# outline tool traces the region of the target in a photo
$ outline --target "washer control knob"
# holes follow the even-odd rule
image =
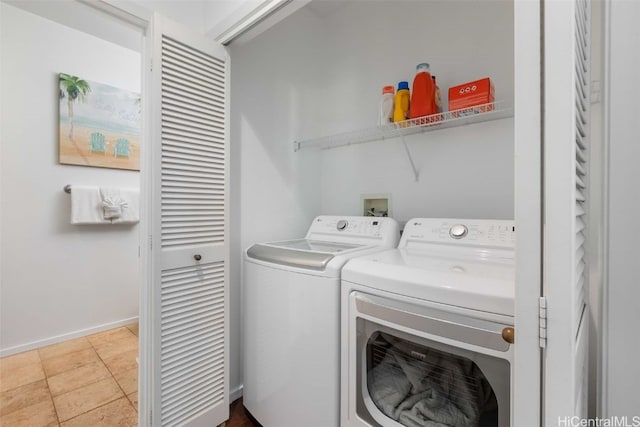
[[[456,239],[460,239],[466,236],[468,232],[468,230],[466,226],[462,224],[457,224],[453,226],[449,229],[449,233],[452,238]]]
[[[346,229],[348,224],[349,223],[345,220],[339,220],[336,227],[338,229],[336,230],[342,231]]]

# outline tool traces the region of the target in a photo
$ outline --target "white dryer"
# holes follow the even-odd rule
[[[392,218],[320,216],[314,219],[304,239],[260,244],[255,244],[246,250],[244,266],[243,317],[243,342],[244,366],[243,404],[251,415],[265,427],[337,427],[339,423],[340,385],[340,278],[342,266],[350,259],[396,246],[399,239],[399,225]]]
[[[354,259],[344,267],[342,277],[342,339],[341,426],[419,427],[436,425],[457,426],[510,427],[514,323],[515,272],[514,265],[515,230],[513,221],[438,219],[412,219],[407,224],[398,248]]]

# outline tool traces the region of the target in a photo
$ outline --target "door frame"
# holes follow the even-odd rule
[[[516,310],[518,343],[515,347],[515,358],[524,362],[516,364],[513,369],[515,391],[513,420],[516,425],[540,425],[542,409],[541,394],[541,353],[539,345],[539,311],[537,301],[541,295],[542,227],[541,116],[540,81],[541,70],[540,57],[531,52],[541,52],[541,18],[540,14],[541,0],[526,2],[514,2],[514,19],[516,96],[514,101],[515,171],[515,218],[518,229],[518,240],[516,253],[517,269]],[[143,30],[142,63],[142,102],[143,114],[142,127],[144,147],[151,147],[151,114],[149,102],[149,83],[146,70],[151,66],[152,49],[148,32],[151,24],[152,11],[128,1],[110,0],[91,1],[77,0],[100,10],[111,19],[118,19]],[[153,229],[150,212],[152,194],[149,190],[152,177],[151,169],[153,156],[151,150],[147,149],[141,153],[141,231],[140,235],[141,263],[140,319],[149,318],[152,302],[149,286],[152,275],[151,237]],[[152,349],[152,336],[146,322],[140,322],[139,342],[138,421],[140,426],[151,426],[151,397],[153,373],[147,363]],[[536,400],[541,404],[531,405]],[[517,197],[518,193],[527,197]]]
[[[139,319],[146,319],[139,324],[138,422],[138,426],[152,426],[152,421],[154,367],[149,363],[154,346],[152,330],[146,322],[153,313],[154,294],[153,289],[153,273],[155,264],[160,259],[150,251],[155,224],[152,219],[151,210],[154,195],[151,190],[153,175],[154,153],[151,149],[143,149],[141,155],[141,180],[140,216],[141,220],[140,243],[141,286],[139,304]],[[143,33],[143,41],[141,49],[141,92],[143,116],[142,121],[143,147],[151,147],[153,128],[152,130],[153,105],[149,102],[152,89],[148,71],[153,65],[152,59],[154,54],[153,42],[150,32],[154,12],[130,1],[112,0],[76,0],[89,5],[103,13],[109,19],[116,19],[141,29]],[[226,224],[225,229],[225,241],[229,242],[230,218],[230,188],[229,184],[230,174],[230,102],[227,102],[226,109],[227,122],[226,129],[226,140],[228,144],[225,165],[226,196],[225,207]],[[259,23],[270,16],[271,10],[267,9],[252,16],[253,23]],[[230,244],[227,244],[226,254],[225,279],[228,283],[229,277]],[[226,97],[230,98],[230,61],[227,61],[227,81]],[[229,306],[227,301],[226,305],[225,336],[229,333]],[[229,357],[228,352],[225,364],[228,368]],[[249,29],[237,32],[236,37]],[[278,21],[267,24],[273,26]],[[229,282],[225,287],[229,290]],[[216,40],[211,39],[215,44]]]
[[[542,358],[539,335],[539,303],[542,292],[542,241],[543,233],[542,220],[543,181],[542,166],[542,105],[541,24],[542,0],[514,1],[514,139],[514,191],[515,207],[514,216],[517,230],[516,251],[515,327],[516,337],[514,360],[518,361],[512,369],[513,377],[513,425],[540,426],[542,418]]]
[[[127,2],[123,3],[112,0],[103,0],[99,3],[89,3],[107,15],[112,19],[118,19],[140,28],[143,32],[141,51],[141,94],[143,115],[142,121],[143,148],[140,158],[141,164],[140,183],[141,187],[140,210],[141,225],[140,238],[140,258],[141,284],[139,300],[139,339],[138,378],[138,426],[153,426],[152,412],[154,395],[154,367],[151,363],[151,354],[154,350],[153,330],[146,322],[153,314],[154,295],[153,288],[154,278],[153,274],[155,265],[160,262],[160,252],[152,253],[152,235],[159,236],[151,212],[154,196],[152,189],[153,167],[156,154],[151,148],[153,132],[152,125],[155,108],[150,101],[152,89],[148,70],[153,67],[154,46],[150,31],[154,13],[146,9]],[[229,191],[229,157],[227,153],[225,164],[226,193]],[[225,212],[227,219],[229,207],[229,194],[226,195]],[[224,240],[229,241],[228,231],[230,228],[227,223]],[[227,78],[227,97],[230,93],[230,78]],[[229,122],[227,122],[226,139],[229,143]],[[230,257],[230,250],[227,244],[226,265]],[[225,320],[225,335],[228,335],[228,320]],[[229,118],[230,107],[227,101],[226,114]],[[228,282],[228,264],[225,275]],[[229,311],[227,303],[224,311]],[[228,366],[228,356],[224,365]]]
[[[76,0],[97,10],[105,19],[119,21],[139,29],[142,33],[140,73],[141,73],[142,135],[142,148],[140,158],[140,225],[139,240],[140,256],[139,263],[140,267],[139,322],[139,330],[138,343],[139,347],[138,362],[138,426],[151,426],[150,411],[150,392],[152,388],[150,367],[147,362],[151,348],[151,335],[147,324],[141,320],[148,318],[152,300],[148,290],[148,284],[151,277],[150,247],[151,223],[149,214],[151,195],[148,190],[151,176],[152,153],[149,149],[151,137],[151,113],[149,109],[149,86],[147,68],[151,62],[150,38],[148,32],[150,27],[152,14],[149,10],[127,1],[123,2],[116,0]]]

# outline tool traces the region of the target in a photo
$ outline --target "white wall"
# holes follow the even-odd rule
[[[205,8],[209,2],[202,0],[184,0],[180,1],[172,0],[133,0],[132,3],[135,3],[149,10],[157,12],[167,17],[188,27],[193,31],[204,34],[206,21]],[[123,3],[122,1],[114,0],[110,2],[114,4]]]
[[[251,243],[303,236],[313,216],[321,214],[359,214],[361,193],[391,193],[394,215],[402,221],[415,216],[445,216],[491,218],[513,218],[513,120],[509,119],[411,137],[410,146],[421,175],[419,183],[415,183],[402,147],[397,141],[378,142],[324,151],[309,149],[293,152],[293,141],[374,125],[382,86],[413,79],[416,63],[429,61],[444,93],[450,86],[490,75],[496,81],[496,97],[513,100],[513,8],[509,2],[463,2],[464,10],[478,19],[461,30],[442,16],[453,19],[460,11],[438,2],[313,2],[246,44],[231,47],[232,69],[231,139],[232,175],[231,360],[241,363],[239,338],[242,253]],[[241,372],[232,366],[232,389],[241,383]],[[487,42],[478,48],[478,33]]]
[[[640,287],[638,281],[640,274],[640,255],[636,225],[640,208],[640,193],[638,189],[640,174],[637,164],[640,157],[640,145],[638,141],[638,116],[637,101],[640,97],[640,88],[637,84],[637,71],[640,67],[640,52],[636,46],[640,36],[640,28],[637,23],[640,16],[640,2],[626,1],[610,1],[607,50],[609,63],[605,73],[609,91],[605,105],[608,109],[605,118],[605,140],[608,147],[608,197],[607,212],[608,238],[605,244],[607,255],[603,312],[604,317],[603,364],[604,382],[603,386],[604,404],[601,416],[640,416],[640,395],[637,390],[640,376],[638,329],[640,331]]]
[[[64,25],[132,50],[140,51],[142,30],[129,24],[105,25],[105,16],[103,12],[87,4],[74,0],[58,0],[54,1],[46,0],[0,0],[3,2]]]
[[[291,58],[303,57],[312,51],[321,54],[324,31],[320,21],[306,10],[301,10],[291,19],[284,22],[242,47],[231,49],[231,241],[231,356],[231,391],[237,389],[242,383],[241,364],[242,360],[241,337],[241,273],[243,252],[251,243],[299,237],[304,234],[314,215],[320,211],[318,159],[314,153],[293,153],[293,142],[304,125],[312,123],[318,107],[314,100],[320,97],[322,89],[309,75],[315,73],[305,61],[289,61],[286,68],[274,55],[274,46],[279,50],[279,55]]]
[[[58,72],[65,72],[133,91],[140,91],[140,54],[123,48],[4,4],[0,4],[1,22],[1,162],[1,258],[0,347],[2,354],[57,340],[137,316],[139,284],[138,267],[138,226],[73,226],[69,225],[70,197],[61,190],[67,184],[104,185],[135,187],[139,185],[139,172],[62,165],[58,164]]]
[[[326,21],[331,52],[323,71],[329,73],[323,101],[330,106],[319,119],[323,133],[364,128],[375,124],[381,87],[403,80],[413,81],[416,63],[430,62],[432,74],[436,76],[446,107],[449,87],[488,76],[495,82],[497,100],[513,101],[513,6],[509,1],[456,3],[435,2],[381,2],[365,8],[354,2],[339,10],[329,10]],[[415,182],[408,159],[399,139],[319,152],[322,159],[322,212],[338,214],[362,214],[361,193],[389,193],[392,198],[391,215],[402,222],[417,216],[429,217],[488,218],[513,219],[513,119],[406,137],[419,173],[419,181]],[[318,129],[312,129],[303,136],[319,136]]]

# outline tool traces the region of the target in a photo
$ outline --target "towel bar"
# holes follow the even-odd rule
[[[69,195],[71,192],[71,185],[67,184],[64,188],[64,192],[68,193]]]

